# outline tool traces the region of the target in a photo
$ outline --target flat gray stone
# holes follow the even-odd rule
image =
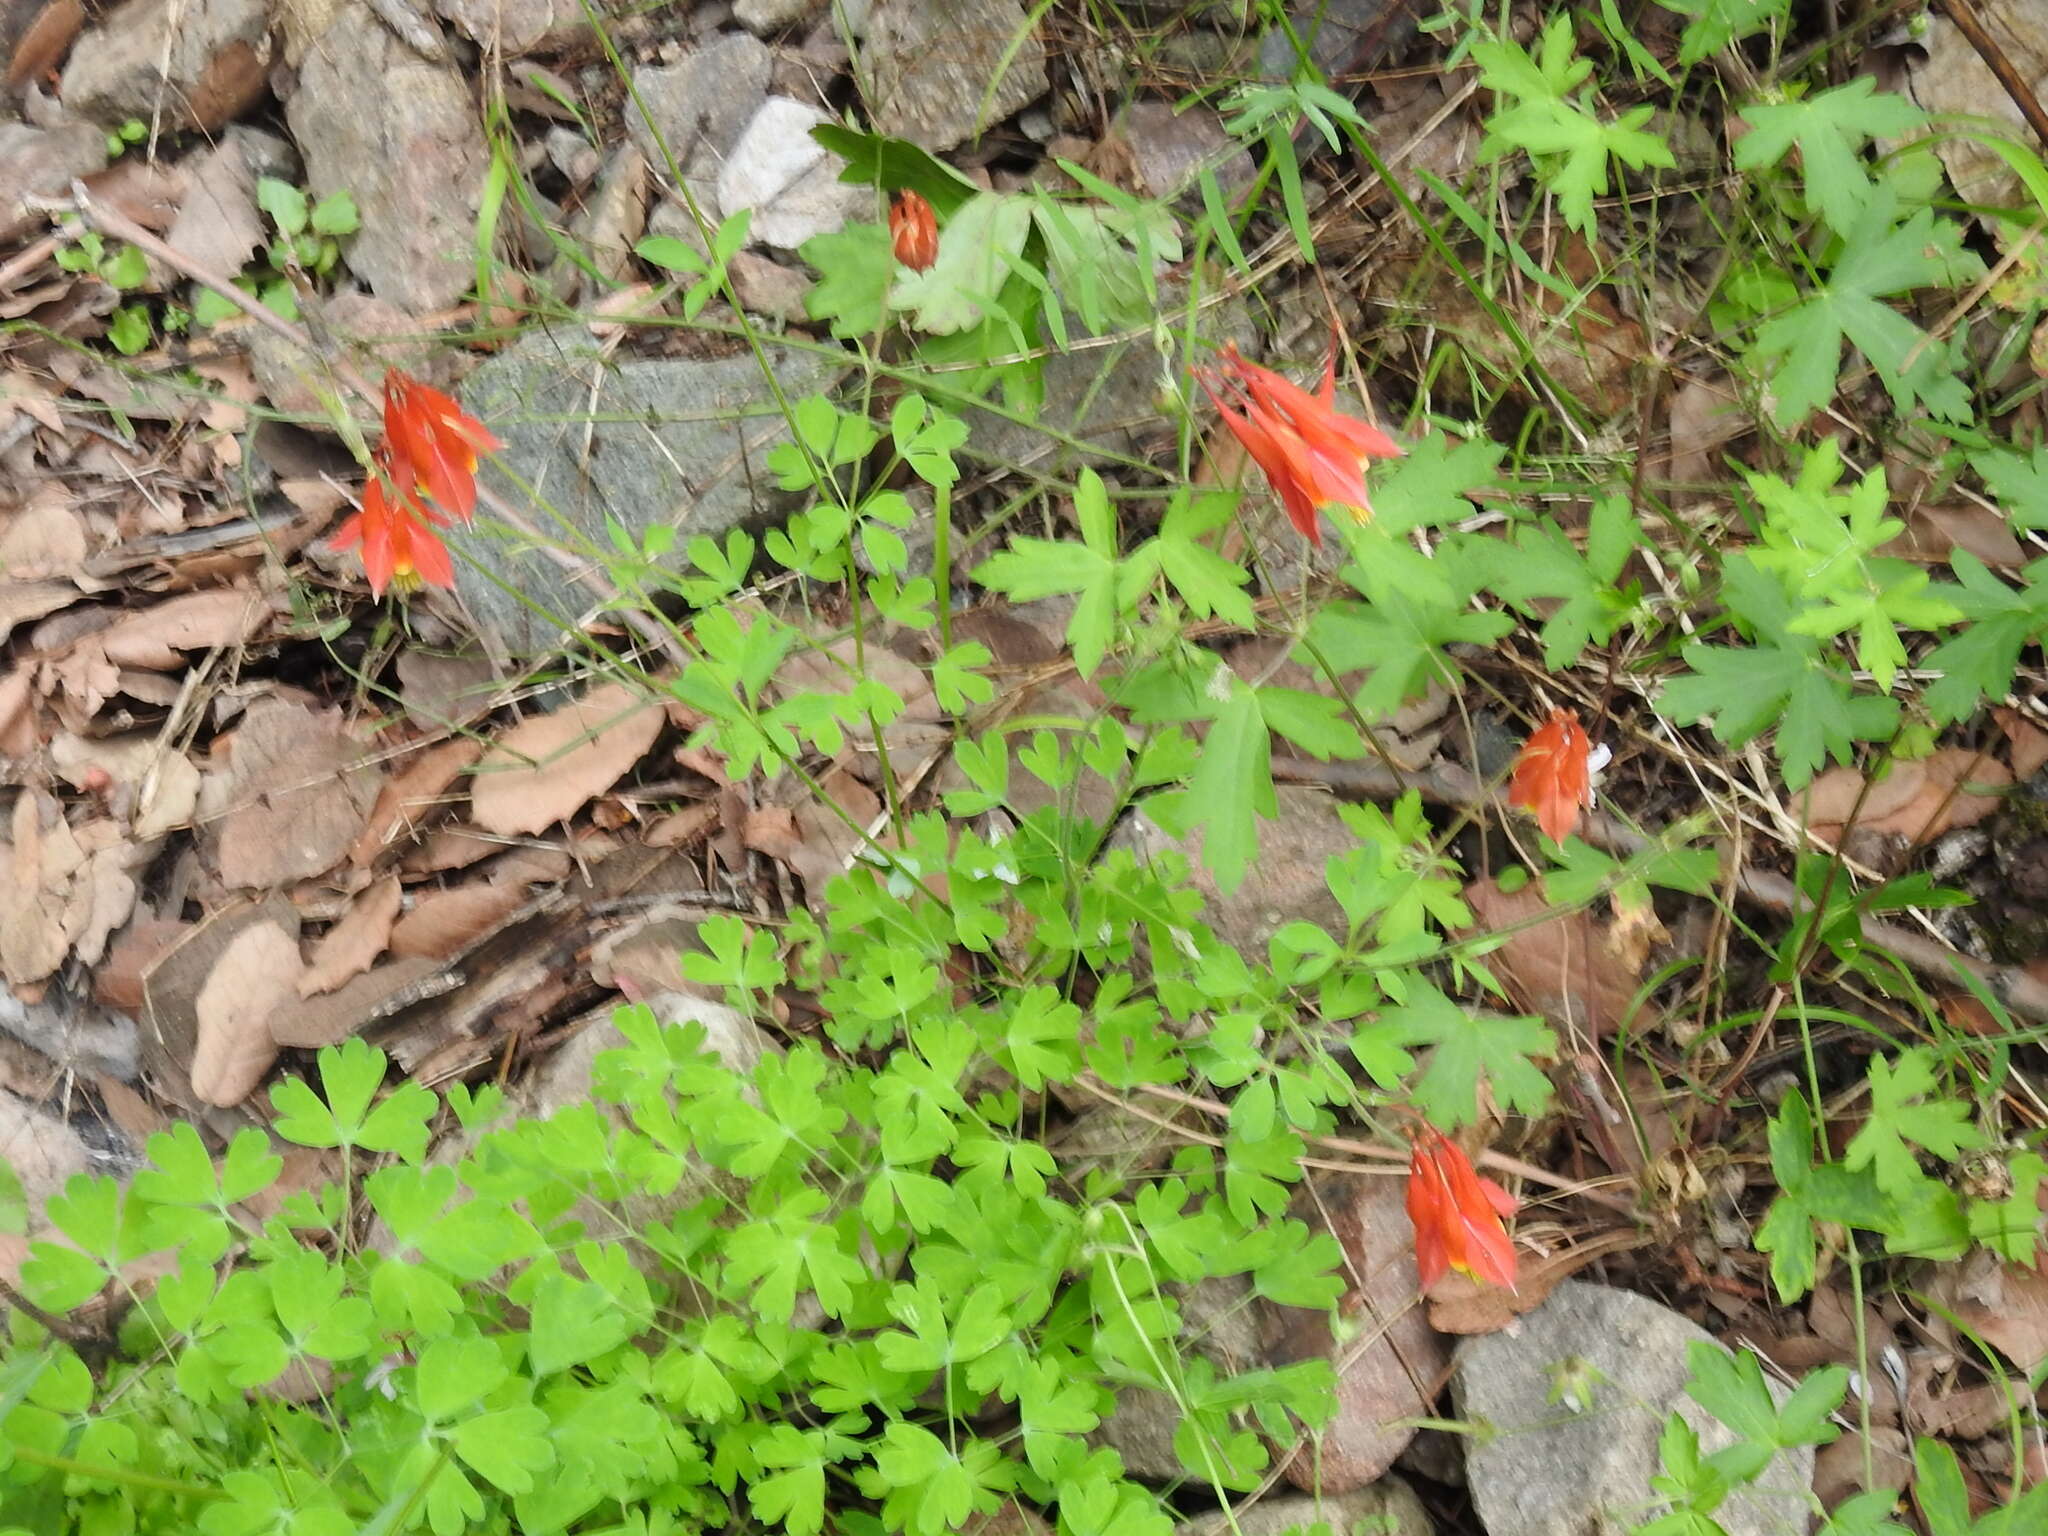
[[[755,243],[792,251],[817,234],[834,232],[874,201],[870,190],[839,181],[846,161],[824,149],[811,135],[812,129],[832,120],[812,105],[786,97],[772,95],[762,104],[732,150],[718,176],[715,196],[723,217],[752,210],[749,237]]]
[[[505,58],[556,50],[591,32],[590,20],[579,0],[436,0],[435,9],[479,45],[496,48]]]
[[[1167,396],[1167,378],[1179,375],[1189,360],[1182,351],[1183,327],[1176,320],[1185,292],[1163,278],[1159,285],[1159,306],[1168,319],[1169,353],[1163,357],[1150,335],[1098,345],[1056,349],[1044,361],[1043,405],[1031,420],[1018,420],[981,408],[966,408],[972,454],[1000,463],[1065,468],[1120,455],[1142,458],[1171,439],[1174,404]],[[1196,322],[1208,344],[1196,356],[1206,360],[1212,347],[1232,339],[1250,353],[1257,335],[1242,304],[1233,302],[1203,311]],[[1077,318],[1068,316],[1069,335],[1078,339],[1088,334]],[[1054,434],[1064,434],[1074,442],[1062,442]]]
[[[270,15],[264,0],[128,0],[77,40],[62,76],[61,94],[68,112],[110,124],[129,118],[159,119],[165,131],[218,129],[261,99],[268,89],[267,72],[271,56]]]
[[[774,55],[758,38],[744,32],[720,36],[673,65],[639,68],[632,84],[646,115],[629,99],[624,108],[628,132],[660,178],[668,178],[668,156],[693,180],[714,181],[723,162],[768,95]]]
[[[68,195],[72,179],[92,175],[107,164],[106,133],[92,122],[64,122],[46,130],[23,123],[0,123],[0,239],[10,239],[32,228],[47,226],[48,214],[25,207],[26,198]]]
[[[1625,1536],[1660,1511],[1649,1481],[1660,1470],[1658,1442],[1673,1409],[1700,1433],[1704,1455],[1733,1444],[1733,1435],[1685,1395],[1688,1345],[1698,1340],[1722,1347],[1693,1322],[1638,1294],[1567,1280],[1515,1329],[1466,1339],[1456,1353],[1452,1381],[1459,1417],[1491,1426],[1492,1432],[1467,1436],[1467,1478],[1475,1509],[1490,1536]],[[1754,1486],[1728,1499],[1713,1514],[1728,1536],[1806,1536],[1814,1449],[1803,1447],[1779,1455]],[[1572,1416],[1549,1401],[1558,1368],[1568,1364],[1598,1372],[1587,1412]],[[1772,1383],[1773,1397],[1782,1402],[1788,1392]]]
[[[656,524],[720,538],[733,527],[765,525],[794,504],[775,488],[765,454],[788,434],[753,354],[716,359],[602,359],[582,334],[537,332],[469,375],[460,396],[506,445],[486,465],[484,475],[553,542],[585,558],[614,554],[608,523],[616,522],[636,538]],[[481,512],[473,529],[458,534],[457,589],[493,647],[516,657],[548,651],[600,601],[597,591]],[[843,365],[808,351],[766,343],[784,395],[793,401],[831,386]]]
[[[1175,1536],[1283,1536],[1288,1531],[1325,1523],[1336,1536],[1362,1531],[1373,1536],[1434,1536],[1434,1525],[1416,1492],[1398,1477],[1388,1476],[1364,1489],[1334,1496],[1292,1495],[1269,1496],[1236,1507],[1228,1518],[1221,1513],[1181,1522],[1175,1529]]]
[[[867,22],[867,44],[858,62],[863,93],[878,130],[937,152],[956,147],[1045,94],[1049,88],[1044,45],[1017,0],[874,0]],[[992,89],[990,83],[1007,56],[1010,63]]]
[[[296,88],[286,105],[288,121],[305,157],[310,190],[317,199],[346,190],[360,211],[361,227],[346,248],[346,262],[380,298],[414,313],[447,307],[461,297],[474,281],[476,222],[487,166],[483,137],[469,89],[455,68],[426,61],[402,42],[360,0],[345,0],[322,33],[306,39]]]
[[[823,0],[737,0],[733,13],[736,20],[751,32],[764,38],[778,34],[806,17],[815,7],[822,8]]]

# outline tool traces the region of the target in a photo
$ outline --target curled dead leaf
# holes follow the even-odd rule
[[[340,861],[360,834],[382,777],[363,762],[363,750],[330,712],[315,712],[285,698],[268,698],[251,705],[234,737],[228,813],[217,823],[214,842],[221,880],[234,887],[274,888],[320,874]]]
[[[1506,935],[1487,960],[1518,1007],[1543,1016],[1561,1028],[1581,1030],[1596,1037],[1610,1033],[1626,1021],[1637,990],[1649,936],[1639,923],[1623,925],[1597,920],[1588,910],[1553,908],[1537,881],[1508,894],[1491,877],[1467,885],[1462,896],[1475,915],[1477,931]]]
[[[365,826],[348,853],[351,864],[366,868],[386,846],[406,839],[441,808],[443,792],[482,755],[482,743],[468,739],[455,739],[421,751],[383,785]]]
[[[164,601],[121,620],[98,636],[99,649],[107,660],[117,665],[162,670],[184,666],[182,651],[236,646],[252,638],[275,612],[273,599],[240,588],[187,594]]]
[[[523,884],[483,881],[421,895],[390,933],[390,947],[393,955],[446,960],[510,918],[530,900]]]
[[[472,818],[483,830],[504,835],[535,834],[567,818],[630,771],[656,740],[666,720],[660,703],[643,699],[620,684],[606,684],[550,714],[531,718],[507,731],[477,765],[472,787]]]
[[[238,933],[220,954],[194,1002],[197,1037],[191,1065],[191,1088],[201,1102],[225,1108],[239,1103],[257,1086],[276,1059],[278,1048],[272,1036],[273,1017],[297,1001],[297,982],[304,968],[295,937],[271,922],[259,922]]]
[[[403,901],[403,893],[396,874],[377,881],[356,896],[349,909],[315,945],[310,962],[296,984],[301,999],[332,990],[367,969],[386,948]]]
[[[1870,833],[1898,835],[1911,843],[1929,842],[1954,828],[1971,826],[1997,811],[2002,791],[2014,781],[2011,770],[1993,756],[1963,748],[1941,748],[1924,758],[1894,762],[1884,777],[1871,783],[1864,793],[1865,776],[1857,769],[1837,766],[1817,778],[1798,804],[1812,834],[1826,844],[1840,845],[1853,812],[1854,827]]]

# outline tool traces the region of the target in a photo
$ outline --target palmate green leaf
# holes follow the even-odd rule
[[[1781,1406],[1773,1397],[1755,1354],[1747,1350],[1730,1351],[1718,1343],[1695,1340],[1686,1346],[1689,1375],[1685,1393],[1735,1433],[1739,1444],[1715,1455],[1714,1461],[1733,1481],[1746,1481],[1760,1473],[1781,1450],[1803,1445],[1826,1445],[1838,1437],[1839,1431],[1828,1421],[1846,1394],[1850,1374],[1841,1366],[1828,1366],[1811,1372]]]
[[[1735,649],[1703,644],[1688,644],[1681,652],[1691,671],[1667,682],[1657,700],[1657,711],[1681,726],[1710,719],[1715,737],[1730,746],[1741,746],[1777,725],[1776,749],[1789,787],[1797,790],[1810,781],[1828,755],[1840,762],[1852,761],[1856,741],[1888,740],[1898,726],[1899,704],[1891,698],[1852,694],[1850,679],[1824,662],[1811,639],[1795,638],[1777,644],[1762,640],[1753,648]]]
[[[1510,1110],[1534,1116],[1548,1104],[1551,1083],[1534,1061],[1556,1055],[1556,1036],[1537,1019],[1467,1011],[1432,984],[1413,985],[1407,1004],[1382,1010],[1382,1022],[1392,1027],[1401,1046],[1435,1046],[1427,1066],[1412,1088],[1413,1104],[1434,1124],[1447,1131],[1475,1121],[1479,1115],[1478,1084],[1485,1079],[1497,1103]]]
[[[1791,429],[1834,396],[1844,340],[1858,349],[1876,371],[1902,416],[1924,410],[1950,421],[1968,421],[1972,415],[1968,388],[1951,368],[1945,352],[1920,327],[1883,300],[1926,287],[1966,284],[1982,274],[1982,262],[1962,248],[1960,227],[1924,208],[1900,221],[1897,193],[1880,185],[1842,244],[1826,283],[1792,309],[1758,326],[1750,351],[1753,367],[1766,384],[1767,409],[1779,427]]]
[[[1681,39],[1679,63],[1690,66],[1718,52],[1730,43],[1762,31],[1788,14],[1791,0],[1658,0],[1667,9],[1692,18]]]
[[[1231,691],[1213,720],[1183,807],[1184,815],[1203,828],[1203,861],[1224,894],[1234,891],[1241,883],[1258,848],[1257,819],[1277,814],[1277,798],[1272,784],[1270,742],[1257,691],[1223,668],[1216,675]]]
[[[528,1360],[535,1377],[554,1375],[607,1353],[626,1341],[629,1331],[625,1315],[602,1287],[557,1271],[544,1277],[531,1301]]]
[[[1968,460],[2007,515],[2021,529],[2048,529],[2048,447],[2036,444],[2025,455],[2006,447],[1983,448],[1971,453]]]
[[[449,1440],[460,1460],[504,1492],[516,1495],[528,1491],[554,1463],[554,1447],[547,1434],[549,1427],[548,1414],[533,1405],[521,1405],[482,1414],[456,1425]]]
[[[2048,635],[2048,560],[2037,561],[2020,573],[2020,586],[2009,587],[1974,556],[1959,548],[1950,555],[1951,565],[1962,585],[1949,591],[1957,607],[1970,623],[1927,655],[1922,666],[1941,674],[1927,688],[1923,698],[1938,722],[1953,723],[1971,717],[1984,697],[2000,698],[2011,689],[2024,648]]]
[[[874,336],[882,324],[897,267],[888,230],[878,223],[853,223],[835,231],[814,235],[798,251],[819,275],[805,295],[805,309],[810,318],[829,322],[833,336],[844,339]]]
[[[1517,148],[1537,159],[1568,227],[1590,235],[1595,227],[1593,200],[1611,189],[1611,159],[1638,170],[1652,166],[1667,168],[1676,163],[1662,137],[1642,130],[1654,110],[1647,106],[1631,108],[1608,124],[1569,96],[1591,72],[1591,61],[1576,56],[1573,20],[1562,12],[1547,26],[1538,55],[1533,58],[1510,40],[1475,43],[1471,55],[1481,67],[1481,83],[1516,102],[1487,119],[1489,134],[1480,151],[1482,160],[1498,158]]]
[[[1881,1190],[1898,1198],[1926,1179],[1912,1148],[1918,1148],[1952,1161],[1961,1151],[1985,1145],[1985,1134],[1972,1122],[1970,1105],[1959,1097],[1943,1096],[1934,1069],[1934,1055],[1928,1048],[1916,1047],[1900,1052],[1895,1064],[1874,1056],[1869,1064],[1870,1104],[1867,1120],[1844,1151],[1843,1164],[1851,1170],[1870,1168]]]
[[[1807,202],[1836,232],[1847,235],[1855,226],[1876,187],[1859,151],[1872,140],[1900,138],[1926,122],[1926,114],[1907,98],[1890,92],[1876,93],[1874,78],[1863,76],[1795,102],[1749,104],[1742,111],[1749,130],[1733,144],[1736,168],[1751,172],[1780,162],[1797,146]]]

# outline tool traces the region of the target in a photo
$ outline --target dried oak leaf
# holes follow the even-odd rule
[[[272,922],[259,922],[238,933],[219,956],[193,1004],[198,1032],[190,1070],[191,1090],[201,1102],[224,1108],[240,1103],[268,1072],[279,1051],[272,1034],[273,1016],[297,1002],[297,985],[303,966],[295,936]]]
[[[36,983],[51,975],[63,961],[92,913],[90,878],[80,879],[90,857],[49,797],[25,791],[17,797],[13,808],[10,842],[0,849],[0,975],[17,988]]]
[[[421,751],[383,785],[367,822],[349,852],[350,862],[358,867],[367,867],[385,847],[407,838],[442,806],[441,797],[450,784],[476,761],[482,751],[482,743],[469,739],[455,739]]]
[[[349,909],[315,945],[311,959],[297,983],[298,996],[305,998],[331,991],[367,969],[387,947],[402,904],[403,894],[398,878],[394,874],[376,882],[356,895]]]
[[[258,593],[234,588],[193,593],[170,599],[134,614],[110,627],[98,637],[98,647],[107,660],[117,665],[162,670],[184,666],[182,651],[236,646],[252,638],[275,612],[274,600]]]
[[[1502,944],[1487,960],[1518,1007],[1539,1014],[1561,1028],[1578,1028],[1595,1037],[1611,1033],[1625,1021],[1637,990],[1644,951],[1640,933],[1626,924],[1597,920],[1589,910],[1554,908],[1536,881],[1507,894],[1490,877],[1468,885],[1462,896],[1475,915],[1477,931],[1505,934]]]
[[[1840,844],[1852,812],[1855,827],[1874,833],[1895,834],[1915,844],[1930,841],[1955,828],[1970,826],[1992,814],[2000,804],[1999,792],[2013,781],[2011,770],[1993,757],[1964,748],[1942,748],[1924,758],[1894,762],[1888,773],[1863,792],[1865,777],[1857,768],[1836,767],[1817,777],[1799,803],[1810,832],[1827,844]]]
[[[394,955],[446,960],[506,921],[529,901],[523,885],[483,881],[423,894],[391,931],[390,946]]]
[[[2048,733],[2018,710],[2002,706],[1992,709],[1992,715],[2008,738],[2010,764],[2016,780],[2024,781],[2048,764]],[[4,683],[0,683],[0,691],[4,691]]]
[[[151,966],[190,933],[193,925],[179,921],[144,916],[114,940],[102,964],[93,973],[93,997],[103,1006],[139,1015],[145,1004],[144,977]]]
[[[219,821],[214,838],[217,866],[223,882],[232,887],[274,888],[323,873],[342,859],[360,833],[380,786],[381,774],[364,764],[362,747],[342,729],[336,714],[314,711],[284,699],[271,698],[251,705],[234,737],[228,813]]]
[[[531,718],[508,730],[477,765],[472,787],[472,818],[479,828],[502,835],[534,834],[564,820],[623,777],[651,747],[666,721],[661,704],[644,700],[620,684],[606,684],[551,714]]]

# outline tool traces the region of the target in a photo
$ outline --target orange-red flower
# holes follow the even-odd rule
[[[420,498],[420,475],[386,442],[376,450],[371,473],[365,484],[360,510],[347,519],[336,533],[332,547],[339,550],[361,544],[364,567],[374,593],[381,597],[390,584],[405,589],[424,584],[452,588],[455,575],[449,551],[433,527],[446,521]]]
[[[915,272],[925,271],[936,262],[939,248],[939,233],[934,210],[926,198],[914,190],[905,188],[897,194],[889,210],[888,219],[893,253],[897,261]]]
[[[1510,804],[1531,810],[1544,833],[1560,845],[1576,827],[1582,809],[1594,804],[1593,775],[1609,759],[1606,747],[1594,750],[1574,711],[1556,708],[1526,742],[1513,764],[1509,796]]]
[[[1427,1291],[1454,1269],[1482,1282],[1515,1289],[1517,1253],[1502,1223],[1516,1211],[1513,1197],[1496,1182],[1478,1175],[1463,1150],[1431,1127],[1424,1126],[1414,1137],[1405,1203],[1415,1234],[1418,1269],[1422,1288]]]
[[[385,374],[383,414],[387,443],[395,449],[391,464],[410,466],[417,476],[417,491],[445,512],[468,522],[477,500],[474,477],[480,454],[501,448],[499,440],[450,396],[416,380],[396,368]]]
[[[1230,345],[1224,349],[1224,371],[1202,374],[1201,383],[1224,420],[1271,483],[1295,527],[1314,544],[1322,542],[1317,513],[1323,506],[1341,506],[1361,523],[1370,520],[1371,510],[1364,471],[1371,459],[1398,457],[1404,451],[1381,430],[1335,409],[1335,347],[1331,351],[1320,390],[1312,394],[1272,371],[1247,362]]]

